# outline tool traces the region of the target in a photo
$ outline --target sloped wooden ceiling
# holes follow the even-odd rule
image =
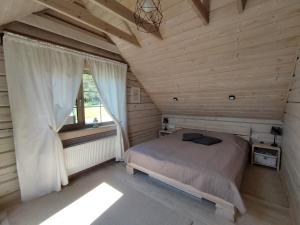
[[[134,26],[130,27],[119,18],[95,5],[92,0],[84,0],[86,6],[91,12],[128,33],[134,32],[142,47],[140,48],[114,37],[111,37],[117,44],[126,60],[130,63],[131,68],[159,108],[164,113],[185,114],[207,116],[217,116],[278,119],[282,118],[296,55],[296,51],[299,47],[300,23],[300,0],[248,0],[244,12],[239,13],[237,7],[237,0],[210,0],[210,20],[208,25],[204,25],[186,0],[161,0],[164,18],[160,31],[164,40],[160,40],[152,35],[136,31]],[[120,1],[125,6],[133,10],[136,2],[132,0]],[[229,101],[227,97],[232,94],[236,96],[236,101]],[[174,101],[172,97],[177,97],[179,101]]]
[[[299,46],[300,32],[300,0],[243,0],[246,4],[244,11],[238,5],[242,0],[210,0],[209,22],[206,26],[192,7],[191,0],[161,0],[164,18],[160,30],[163,40],[154,35],[136,31],[136,26],[125,23],[121,18],[97,5],[94,0],[76,0],[82,4],[93,14],[130,35],[135,34],[141,47],[112,36],[111,37],[118,46],[123,56],[129,63],[132,70],[156,104],[163,113],[184,114],[207,116],[241,117],[254,118],[282,119],[285,106],[297,50]],[[32,0],[2,0],[0,10],[0,24],[7,23],[26,15],[45,8]],[[133,11],[137,0],[117,0],[122,4]],[[236,101],[228,101],[228,95],[236,95]],[[74,0],[61,0],[71,4]],[[173,101],[174,97],[178,97],[178,101]]]
[[[19,19],[32,13],[35,12],[45,9],[46,8],[37,3],[31,0],[0,0],[0,25],[2,25],[13,21],[17,19]]]

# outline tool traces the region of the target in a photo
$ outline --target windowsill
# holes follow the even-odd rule
[[[64,148],[65,148],[85,143],[101,139],[107,137],[116,135],[116,126],[114,125],[106,125],[108,126],[103,126],[96,128],[85,128],[77,130],[61,132],[59,135],[62,141]]]

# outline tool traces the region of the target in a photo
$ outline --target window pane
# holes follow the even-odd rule
[[[106,107],[101,106],[103,107],[99,107],[101,108],[101,118],[102,122],[108,122],[113,121],[112,117],[111,117],[105,108]]]
[[[65,124],[63,125],[67,125],[79,123],[78,122],[77,107],[74,107],[73,110],[67,118]]]
[[[86,124],[99,123],[101,122],[100,113],[101,113],[100,111],[100,107],[98,106],[94,107],[85,107],[85,122]]]
[[[100,107],[101,102],[100,101],[100,97],[98,93],[99,92],[85,92],[84,90],[84,103],[85,107],[98,106]]]
[[[88,91],[97,92],[98,94],[98,91],[94,82],[92,75],[88,74],[83,74],[83,90],[87,92]]]
[[[91,74],[83,74],[83,87],[85,114],[85,123],[88,124],[106,122],[113,121],[109,114],[107,112],[100,100],[100,96],[94,81]]]

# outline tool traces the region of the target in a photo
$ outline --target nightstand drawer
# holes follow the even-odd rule
[[[262,165],[269,166],[275,168],[277,167],[277,157],[265,155],[265,154],[254,153],[254,163]]]

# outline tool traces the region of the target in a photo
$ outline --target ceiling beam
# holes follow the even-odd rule
[[[95,47],[76,40],[65,37],[58,34],[47,31],[43,29],[38,28],[19,22],[13,22],[3,26],[4,31],[6,31],[21,35],[27,37],[34,39],[39,40],[57,45],[68,48],[102,57],[121,62],[125,62],[121,55],[104,50],[100,48]]]
[[[209,22],[209,0],[187,0],[188,2],[191,6],[198,16],[203,22],[206,26]]]
[[[37,2],[45,6],[74,20],[84,24],[97,30],[105,32],[115,36],[128,42],[140,47],[140,45],[137,40],[136,37],[125,32],[100,19],[91,14],[88,10],[79,5],[75,3],[73,3],[67,0],[34,0]]]
[[[95,4],[109,11],[129,23],[135,25],[134,12],[133,12],[115,0],[92,0]],[[146,26],[145,30],[149,32],[155,28],[154,25],[148,22],[142,18],[140,18],[140,19]],[[161,39],[162,39],[162,37],[160,33],[160,31],[154,33],[152,34]]]
[[[84,24],[74,20],[71,18],[57,12],[53,10],[49,9],[46,10],[38,13],[39,15],[41,14],[45,16],[47,16],[58,19],[58,20],[63,21],[74,26],[78,27],[91,33],[93,33],[100,37],[99,38],[103,39],[107,39],[112,43],[114,42],[112,42],[107,34],[101,31],[95,29],[91,27],[89,27]]]
[[[237,8],[239,13],[242,13],[245,7],[247,0],[237,0]]]
[[[100,48],[104,49],[108,51],[120,54],[120,52],[117,46],[105,40],[99,38],[99,36],[81,29],[68,23],[52,17],[42,14],[38,15],[32,14],[24,18],[18,20],[18,21],[38,28],[54,33],[58,34],[62,36],[76,40],[81,42],[87,44]]]

